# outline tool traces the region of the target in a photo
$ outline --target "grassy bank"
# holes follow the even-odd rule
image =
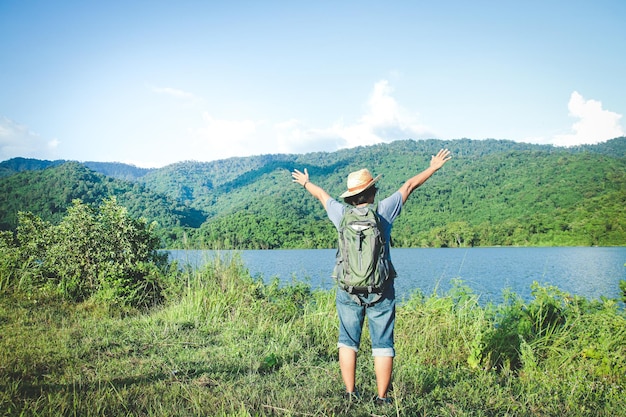
[[[165,305],[144,312],[114,310],[98,302],[69,303],[43,292],[4,294],[0,300],[0,415],[49,416],[193,416],[228,415],[325,416],[329,415],[480,416],[619,416],[626,410],[626,315],[614,300],[590,301],[566,295],[554,288],[534,287],[534,299],[526,303],[512,294],[499,306],[480,306],[477,297],[460,284],[444,296],[414,296],[399,308],[396,332],[397,357],[393,386],[394,407],[376,409],[369,401],[348,405],[340,396],[343,389],[336,360],[336,321],[333,292],[312,291],[306,286],[279,287],[277,283],[266,285],[252,279],[239,260],[214,260],[204,270],[185,273],[181,287],[172,291]],[[367,339],[359,356],[358,383],[366,398],[375,392],[372,364]]]

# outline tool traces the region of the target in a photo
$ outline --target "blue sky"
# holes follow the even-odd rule
[[[207,161],[245,155],[325,151],[402,139],[501,139],[566,146],[599,142],[624,135],[626,107],[626,1],[590,1],[288,1],[32,1],[0,0],[0,161],[15,157],[125,162],[145,167],[158,167],[185,160]]]

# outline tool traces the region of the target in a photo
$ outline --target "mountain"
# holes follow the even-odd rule
[[[89,161],[83,163],[87,168],[113,178],[128,180],[137,180],[154,169],[141,168],[131,165],[115,162],[97,162]],[[75,162],[77,161],[59,160],[52,161],[18,157],[10,159],[6,161],[0,162],[0,178],[12,175],[20,172],[42,170],[47,168],[61,165],[68,162]]]
[[[61,169],[57,162],[16,159],[0,163],[0,195],[8,195],[18,189],[25,193],[48,193],[44,203],[11,197],[15,202],[0,202],[1,226],[8,229],[15,209],[49,213],[62,210],[73,198],[95,194],[117,193],[133,203],[133,212],[162,223],[167,246],[171,246],[225,248],[334,247],[336,234],[318,202],[291,181],[290,170],[307,168],[312,181],[336,196],[344,191],[347,174],[364,166],[381,176],[379,196],[385,196],[398,189],[405,180],[428,166],[430,155],[447,146],[455,157],[410,197],[394,226],[393,239],[396,246],[556,245],[626,245],[626,138],[617,138],[605,143],[568,148],[527,144],[503,140],[408,140],[330,152],[264,155],[207,162],[184,161],[158,169],[144,170],[122,164],[87,163],[91,177],[86,188],[80,179],[66,174],[68,183],[33,178],[39,171]],[[145,211],[149,207],[157,207],[161,210]],[[56,195],[66,196],[60,202]],[[99,188],[95,184],[110,184]]]
[[[94,204],[114,195],[121,205],[125,206],[134,217],[143,217],[149,220],[156,220],[165,228],[180,226],[199,226],[207,217],[195,210],[181,205],[175,201],[146,189],[141,183],[118,180],[95,172],[78,162],[49,163],[43,160],[41,164],[28,162],[29,166],[37,167],[35,171],[22,171],[12,175],[0,178],[0,194],[3,198],[0,204],[0,230],[14,229],[17,224],[17,215],[19,211],[30,211],[47,221],[56,222],[60,220],[74,199],[81,199],[84,203]]]
[[[7,177],[20,172],[27,171],[33,171],[42,170],[55,165],[60,165],[66,161],[58,161],[40,160],[28,158],[17,157],[6,161],[0,162],[0,178]]]
[[[626,204],[626,138],[619,138],[603,144],[566,149],[496,140],[475,141],[467,139],[452,141],[402,141],[329,153],[265,156],[263,162],[257,158],[237,159],[239,169],[227,170],[236,180],[224,181],[224,177],[210,170],[212,163],[195,163],[186,167],[185,178],[178,181],[179,186],[204,181],[205,187],[191,187],[186,190],[191,206],[206,213],[210,218],[191,237],[202,246],[263,248],[286,247],[334,247],[335,234],[320,205],[298,187],[290,183],[290,169],[307,167],[312,181],[328,190],[331,195],[338,196],[345,188],[345,179],[350,171],[367,166],[374,174],[382,174],[379,196],[385,196],[398,189],[405,180],[427,166],[430,156],[443,147],[450,148],[455,158],[410,197],[394,227],[393,240],[400,246],[546,245],[626,245],[626,221],[623,208]],[[155,178],[152,174],[143,178],[150,189]],[[241,162],[249,161],[249,170],[242,173]]]

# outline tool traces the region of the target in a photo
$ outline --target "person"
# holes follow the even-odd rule
[[[361,398],[356,388],[356,375],[357,353],[359,348],[364,318],[368,319],[377,389],[377,394],[373,399],[378,404],[391,403],[388,393],[390,387],[395,354],[394,345],[395,299],[394,279],[390,278],[386,283],[381,298],[371,306],[368,301],[377,294],[362,295],[364,303],[358,303],[344,290],[338,287],[336,297],[336,306],[339,319],[338,356],[340,370],[348,398]],[[400,213],[403,205],[414,190],[423,184],[451,158],[449,149],[441,149],[437,154],[432,156],[429,167],[405,181],[403,185],[390,196],[380,201],[377,206],[382,231],[387,247],[386,253],[389,254],[389,244],[393,222]],[[380,175],[374,178],[366,168],[349,174],[347,181],[347,191],[340,195],[346,204],[359,207],[374,203],[377,190],[375,184],[380,179]],[[330,196],[324,189],[310,181],[307,168],[302,171],[294,168],[291,179],[302,186],[314,197],[320,201],[334,225],[338,230],[344,211],[348,207]],[[391,267],[391,256],[388,260]]]

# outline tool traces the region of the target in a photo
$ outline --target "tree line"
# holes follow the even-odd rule
[[[350,171],[365,167],[381,175],[379,198],[385,197],[397,189],[403,181],[426,167],[431,154],[446,146],[453,152],[455,158],[410,198],[395,224],[392,239],[396,247],[453,247],[511,245],[626,245],[626,138],[618,138],[601,144],[569,148],[525,144],[502,140],[402,141],[331,152],[322,152],[299,155],[266,155],[207,162],[186,161],[158,169],[144,170],[125,169],[123,164],[90,163],[92,169],[75,162],[58,163],[18,159],[0,163],[0,222],[1,230],[15,230],[19,211],[30,212],[53,224],[58,223],[75,198],[95,206],[113,195],[134,217],[154,221],[163,247],[242,249],[307,248],[330,248],[335,246],[336,233],[319,204],[292,183],[289,173],[293,168],[308,168],[312,180],[336,196],[344,191],[345,179]]]

